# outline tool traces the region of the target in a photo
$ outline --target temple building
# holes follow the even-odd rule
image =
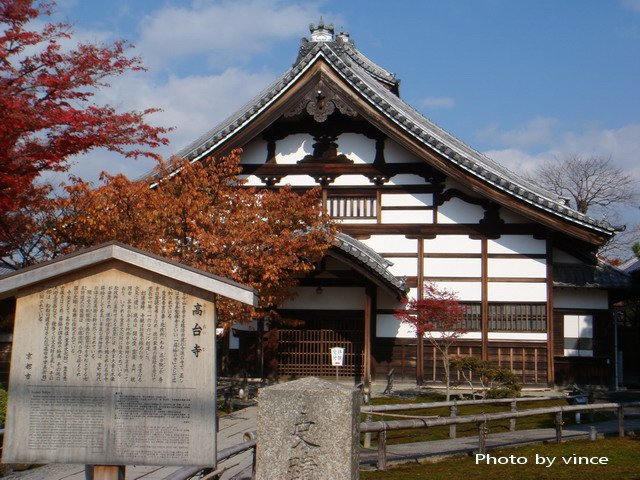
[[[321,186],[323,206],[340,227],[332,249],[314,272],[301,280],[294,299],[280,306],[281,316],[299,320],[301,325],[238,325],[224,341],[234,369],[280,377],[335,376],[328,349],[337,345],[346,348],[346,361],[339,374],[367,381],[381,379],[393,368],[397,379],[439,381],[442,375],[438,351],[426,342],[423,358],[417,359],[416,335],[392,315],[404,296],[420,298],[425,280],[455,291],[467,310],[465,318],[467,331],[456,343],[453,354],[480,356],[512,369],[525,384],[547,385],[573,382],[611,384],[615,367],[614,326],[609,307],[618,290],[628,286],[628,275],[597,261],[596,251],[616,233],[610,224],[592,219],[569,207],[565,200],[527,181],[444,131],[402,100],[398,78],[362,54],[347,33],[336,33],[331,25],[311,25],[309,39],[303,39],[295,63],[248,104],[178,154],[194,162],[242,147],[242,167],[248,185],[276,188],[289,184],[299,190]]]

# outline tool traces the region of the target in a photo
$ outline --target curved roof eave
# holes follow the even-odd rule
[[[341,57],[342,51],[334,51],[331,44],[336,42],[318,43],[293,66],[244,106],[217,126],[181,150],[177,155],[193,162],[202,159],[233,137],[283,95],[318,59],[322,58],[335,69],[338,75],[383,115],[421,144],[439,154],[464,171],[512,197],[560,218],[595,231],[608,237],[614,235],[615,229],[606,222],[600,222],[564,205],[556,195],[530,183],[459,140],[426,118],[388,89],[366,68]],[[353,54],[345,53],[353,61]],[[379,69],[387,74],[387,70]]]

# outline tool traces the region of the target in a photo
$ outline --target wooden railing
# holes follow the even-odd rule
[[[478,424],[478,453],[486,453],[486,441],[488,433],[487,424],[492,421],[518,418],[555,413],[555,439],[557,443],[561,443],[563,422],[562,417],[564,413],[573,413],[603,411],[617,411],[618,425],[618,435],[624,438],[624,408],[640,407],[640,402],[631,402],[629,403],[611,403],[548,407],[512,412],[433,418],[412,419],[388,421],[364,422],[360,424],[360,432],[364,434],[378,432],[378,448],[377,469],[386,470],[386,432],[392,430],[419,429],[448,425],[473,424]]]

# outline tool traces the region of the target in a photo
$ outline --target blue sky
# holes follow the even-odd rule
[[[401,78],[401,96],[432,120],[467,143],[517,171],[529,169],[541,161],[570,153],[612,156],[615,162],[640,179],[640,0],[492,0],[384,1],[371,0],[290,2],[282,0],[241,0],[235,1],[59,0],[57,17],[72,23],[79,39],[109,41],[122,38],[136,45],[135,53],[143,58],[150,71],[114,80],[112,88],[99,94],[100,99],[125,109],[160,107],[165,111],[155,115],[153,122],[174,127],[170,146],[161,152],[166,155],[175,152],[232,112],[294,62],[300,38],[308,34],[308,25],[321,17],[349,33],[362,53]],[[101,169],[136,176],[150,168],[148,161],[131,162],[98,152],[77,161],[74,173],[93,178]],[[625,211],[626,222],[638,223],[638,208]]]

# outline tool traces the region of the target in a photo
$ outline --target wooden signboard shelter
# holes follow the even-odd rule
[[[215,358],[216,298],[221,296],[252,305],[257,304],[257,295],[252,288],[114,242],[89,249],[20,271],[0,279],[0,298],[16,296],[16,311],[3,461],[11,463],[81,463],[93,465],[216,465],[215,426]],[[95,471],[101,478],[116,478],[118,467],[100,468]]]

